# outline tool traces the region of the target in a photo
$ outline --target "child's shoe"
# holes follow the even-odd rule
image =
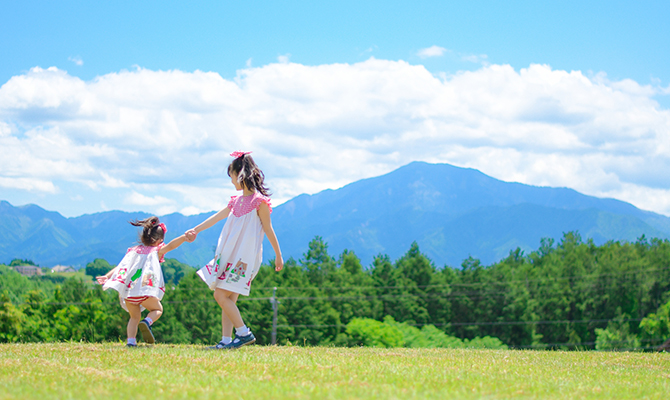
[[[232,342],[228,344],[223,347],[225,349],[236,349],[246,345],[249,345],[255,343],[256,339],[252,332],[245,336],[237,336]]]
[[[226,344],[222,340],[214,346],[210,346],[206,348],[209,350],[220,350],[225,348]]]
[[[139,329],[142,334],[143,338],[146,343],[151,344],[155,343],[155,338],[152,332],[151,326],[148,321],[145,319],[141,321],[140,322],[138,326]]]
[[[136,348],[137,346],[137,344],[129,343],[128,344],[127,342],[126,347],[131,348]]]

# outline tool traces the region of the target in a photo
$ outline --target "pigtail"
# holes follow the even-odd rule
[[[159,222],[159,217],[153,216],[146,219],[129,221],[131,225],[144,228],[139,235],[140,242],[146,246],[157,246],[164,238],[166,231],[165,225]]]

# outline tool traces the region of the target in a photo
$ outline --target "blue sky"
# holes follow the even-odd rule
[[[201,2],[145,1],[139,2],[30,1],[4,2],[0,32],[1,51],[0,80],[4,81],[35,66],[57,66],[76,76],[86,79],[138,65],[150,69],[167,69],[215,71],[229,78],[250,59],[255,66],[274,62],[278,56],[290,54],[291,61],[308,65],[363,61],[369,57],[423,63],[431,70],[455,72],[472,66],[456,57],[448,57],[428,63],[416,56],[417,50],[437,44],[459,55],[487,55],[489,62],[523,68],[532,63],[550,64],[555,69],[606,72],[611,79],[631,78],[643,84],[658,78],[664,87],[670,82],[670,30],[669,26],[670,4],[666,1],[466,1],[393,1],[255,1],[235,2],[215,1]],[[74,65],[72,58],[82,59],[83,66]]]
[[[0,198],[16,205],[34,203],[70,216],[113,209],[193,213],[216,209],[232,191],[222,173],[227,153],[242,147],[253,151],[275,189],[277,203],[304,192],[312,193],[387,172],[411,161],[445,162],[478,169],[497,178],[538,185],[571,187],[588,194],[619,198],[646,209],[670,215],[670,182],[663,172],[670,164],[665,148],[670,148],[670,40],[670,3],[663,1],[624,2],[620,1],[488,1],[188,2],[90,2],[3,1],[0,43],[0,156],[17,159],[18,165],[0,167]],[[150,155],[128,149],[130,145],[144,148]]]

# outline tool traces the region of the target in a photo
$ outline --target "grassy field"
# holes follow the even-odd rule
[[[0,399],[100,399],[123,398],[162,400],[180,398],[283,399],[359,399],[520,398],[668,399],[670,395],[670,354],[644,353],[519,351],[507,350],[476,350],[274,347],[254,346],[235,351],[206,351],[202,347],[162,345],[126,349],[122,344],[95,344],[60,343],[56,344],[0,344]]]

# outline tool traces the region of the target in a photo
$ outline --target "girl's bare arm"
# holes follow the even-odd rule
[[[158,252],[158,256],[159,260],[163,258],[164,255],[168,252],[173,250],[177,248],[187,240],[185,235],[182,235],[178,237],[169,242],[166,246],[162,247]]]
[[[113,274],[118,268],[118,266],[115,267],[109,271],[104,275],[96,277],[96,281],[100,284],[103,285]]]
[[[278,241],[271,222],[270,211],[268,205],[262,202],[258,210],[258,214],[264,231],[274,250],[276,256],[275,263],[275,271],[282,271],[284,263]]]
[[[194,240],[196,235],[200,232],[210,228],[218,222],[228,217],[230,213],[230,209],[227,207],[213,215],[203,222],[195,227],[191,229],[186,232],[187,240],[190,242]]]

